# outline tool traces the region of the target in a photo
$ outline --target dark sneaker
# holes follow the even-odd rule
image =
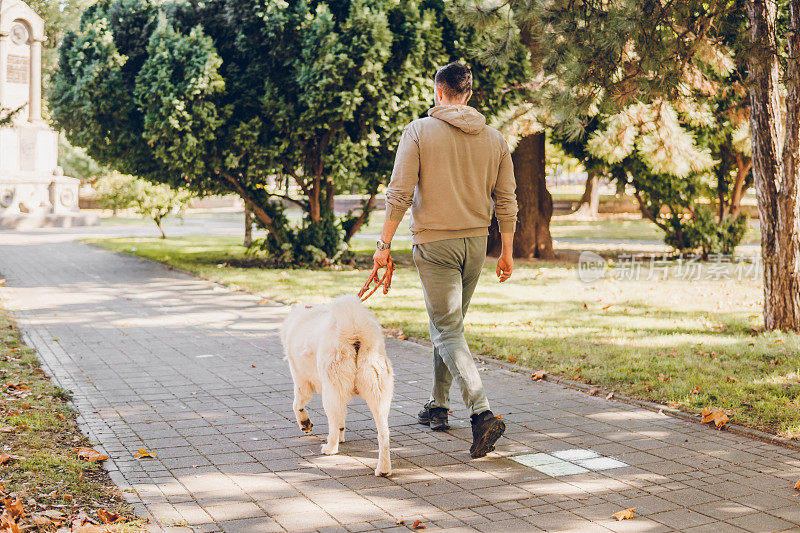
[[[429,425],[432,430],[439,431],[450,429],[448,422],[448,410],[440,407],[431,407],[430,402],[428,402],[418,414],[418,422],[423,425]]]
[[[470,454],[472,458],[478,458],[483,457],[495,449],[494,445],[503,434],[505,430],[505,425],[503,421],[495,416],[490,410],[485,412],[471,416],[473,439],[473,443],[470,449]]]

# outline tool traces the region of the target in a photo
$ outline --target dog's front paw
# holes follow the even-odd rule
[[[312,432],[313,425],[310,420],[311,419],[306,418],[306,419],[301,421],[300,424],[300,428],[304,433],[309,434]]]
[[[321,451],[323,454],[328,455],[334,455],[338,453],[338,443],[333,444],[327,443],[322,446]]]

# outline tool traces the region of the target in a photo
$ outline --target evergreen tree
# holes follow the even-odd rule
[[[466,48],[477,38],[474,32],[459,30],[450,22],[442,0],[367,0],[323,1],[215,0],[198,4],[159,2],[152,0],[104,0],[85,11],[79,30],[64,37],[52,100],[53,114],[71,142],[83,147],[99,162],[127,173],[205,193],[235,192],[247,202],[258,222],[268,230],[267,248],[276,252],[289,243],[299,255],[320,250],[329,257],[336,255],[340,242],[352,236],[367,216],[336,218],[333,209],[336,192],[358,190],[370,196],[363,209],[368,212],[379,184],[388,177],[397,141],[404,125],[430,107],[431,77],[438,65],[464,57]],[[524,67],[512,61],[501,69],[476,69],[476,104],[490,112],[502,105],[496,94],[507,78],[523,79]],[[294,203],[304,211],[302,226],[290,229],[277,201]],[[301,194],[287,194],[290,185]]]
[[[542,68],[526,85],[543,117],[573,139],[582,135],[587,117],[599,116],[608,124],[607,142],[598,137],[593,148],[600,154],[623,162],[626,153],[637,152],[646,169],[673,176],[696,174],[717,154],[722,184],[732,179],[728,211],[736,211],[748,178],[747,150],[740,146],[744,131],[738,118],[722,139],[706,139],[717,144],[714,149],[704,148],[690,128],[675,121],[668,105],[677,113],[687,109],[691,117],[702,118],[707,100],[718,92],[719,80],[738,70],[749,97],[744,105],[736,105],[749,120],[753,180],[757,194],[762,240],[765,300],[764,316],[766,328],[800,330],[800,208],[797,185],[800,163],[800,0],[731,0],[670,2],[621,0],[613,3],[581,0],[575,2],[510,0],[488,7],[474,3],[464,12],[474,23],[487,27],[488,56],[500,56],[500,52],[524,45],[521,35],[534,36]],[[689,159],[670,149],[669,138],[698,157]],[[669,183],[673,193],[680,195],[693,183]],[[643,112],[657,119],[641,122],[647,129],[635,128]],[[786,88],[785,102],[781,104],[781,91]],[[736,161],[735,171],[729,161]]]

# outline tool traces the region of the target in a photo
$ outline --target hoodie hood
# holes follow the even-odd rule
[[[428,110],[428,115],[446,122],[468,134],[478,134],[486,127],[486,120],[484,116],[472,107],[465,105],[439,105]]]

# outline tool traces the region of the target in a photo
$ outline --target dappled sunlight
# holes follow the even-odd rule
[[[663,418],[663,416],[655,412],[640,410],[621,409],[617,410],[607,408],[602,411],[585,415],[585,417],[608,422],[615,421],[646,420]]]

